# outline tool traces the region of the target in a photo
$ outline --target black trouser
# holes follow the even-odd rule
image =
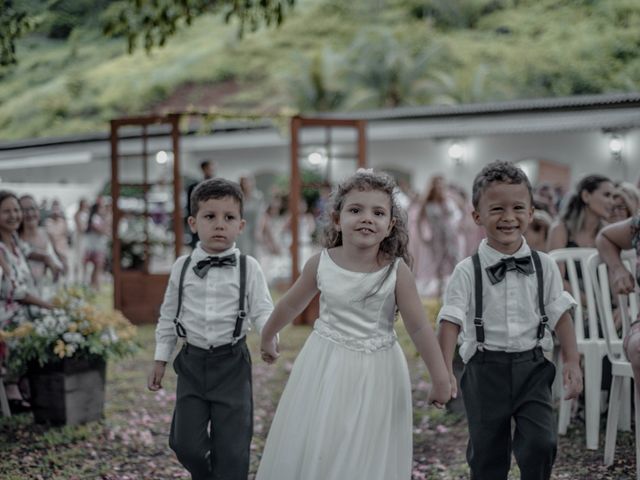
[[[467,449],[467,459],[470,466],[472,480],[506,480],[510,467],[512,449],[521,472],[521,480],[549,480],[557,448],[556,431],[551,399],[551,388],[555,375],[555,366],[544,357],[539,347],[530,351],[515,353],[485,351],[476,353],[466,365],[461,380],[461,387],[468,420],[470,438]],[[512,437],[512,419],[515,420],[515,430]]]
[[[174,361],[174,368],[178,376],[176,402],[171,428],[169,442],[178,459],[192,475],[193,480],[246,480],[248,475],[251,437],[253,433],[253,413],[250,354],[243,338],[235,346],[227,345],[207,350],[189,345],[184,346]]]

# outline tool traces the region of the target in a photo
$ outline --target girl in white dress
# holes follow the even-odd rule
[[[426,316],[408,265],[406,223],[393,197],[394,181],[388,175],[361,169],[336,188],[332,200],[332,209],[325,233],[325,249],[307,262],[300,277],[280,301],[262,331],[262,358],[270,364],[277,359],[276,333],[300,314],[315,295],[320,292],[320,315],[311,334],[297,358],[273,420],[257,475],[257,480],[406,480],[411,478],[412,456],[412,413],[410,381],[406,361],[395,335],[393,324],[399,309],[409,335],[428,368],[433,382],[428,401],[440,408],[450,399],[451,386],[441,351]]]

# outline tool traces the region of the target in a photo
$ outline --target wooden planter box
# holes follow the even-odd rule
[[[105,393],[106,365],[105,361],[99,357],[94,359],[67,359],[41,367],[37,365],[29,366],[28,376],[31,393],[30,401],[36,423],[46,423],[54,425],[75,425],[98,420],[103,417]]]

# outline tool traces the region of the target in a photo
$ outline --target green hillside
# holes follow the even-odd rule
[[[191,27],[182,29],[162,48],[153,50],[149,56],[141,48],[129,56],[124,38],[106,38],[101,32],[101,23],[109,9],[74,28],[65,40],[50,39],[41,31],[18,41],[18,65],[0,71],[0,141],[106,130],[108,120],[116,116],[188,107],[209,108],[213,106],[236,110],[276,112],[289,107],[303,112],[323,110],[352,110],[394,106],[457,103],[640,90],[640,3],[636,0],[330,0],[299,0],[281,27],[250,33],[239,39],[237,26],[210,15],[198,18]]]

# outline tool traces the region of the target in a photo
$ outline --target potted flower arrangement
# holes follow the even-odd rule
[[[28,375],[31,394],[30,400],[36,423],[75,424],[98,419],[102,416],[104,405],[105,368],[107,359],[121,357],[134,352],[138,346],[135,339],[136,329],[119,311],[107,311],[96,306],[90,293],[82,288],[66,288],[57,293],[52,303],[57,307],[52,310],[40,310],[34,313],[30,321],[21,324],[8,331],[0,332],[0,338],[6,342],[9,350],[7,365],[13,373]]]

